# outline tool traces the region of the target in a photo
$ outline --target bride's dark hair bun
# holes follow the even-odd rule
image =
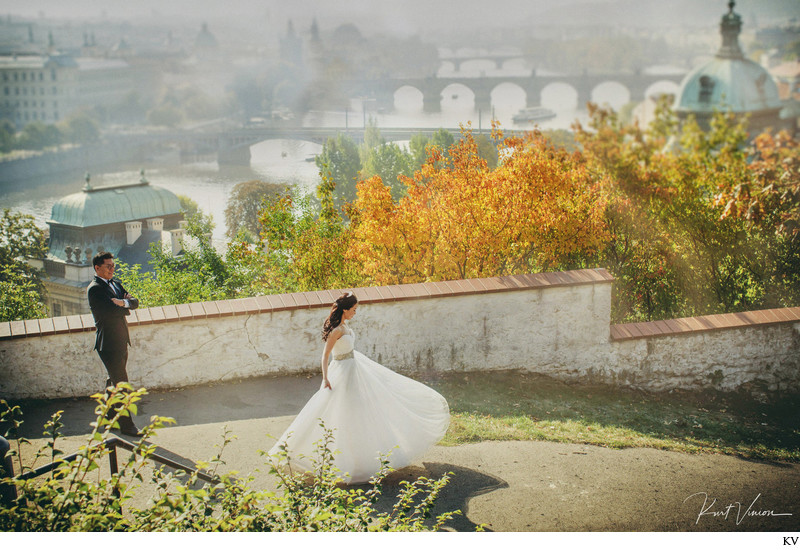
[[[329,316],[323,324],[322,335],[323,342],[324,340],[325,342],[332,331],[341,324],[342,320],[343,312],[350,309],[359,302],[358,300],[352,292],[346,292],[339,297],[332,305]]]

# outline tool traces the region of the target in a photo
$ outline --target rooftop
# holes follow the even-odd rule
[[[165,216],[180,213],[181,209],[179,199],[171,191],[151,185],[144,177],[138,183],[95,188],[91,186],[87,176],[87,183],[81,192],[69,195],[56,202],[53,206],[49,223],[77,227],[90,227]]]
[[[689,112],[710,113],[716,110],[725,109],[737,113],[743,113],[774,109],[778,109],[782,106],[776,83],[764,67],[744,57],[738,41],[738,36],[741,30],[741,17],[733,11],[736,2],[730,1],[729,12],[722,17],[720,28],[722,43],[714,59],[690,72],[682,82],[675,104],[678,111]]]

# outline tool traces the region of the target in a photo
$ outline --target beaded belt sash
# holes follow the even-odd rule
[[[339,361],[340,361],[354,357],[354,352],[352,349],[350,352],[338,355],[334,355],[334,360]]]

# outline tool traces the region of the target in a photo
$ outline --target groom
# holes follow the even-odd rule
[[[94,256],[93,265],[96,275],[87,290],[89,305],[96,325],[96,341],[95,348],[109,375],[105,387],[114,386],[120,382],[128,382],[126,367],[130,340],[126,318],[130,313],[129,309],[136,309],[139,304],[138,300],[132,297],[119,282],[113,279],[115,268],[113,256],[110,252],[101,252]],[[121,416],[118,421],[121,433],[137,437],[141,435],[130,416]]]

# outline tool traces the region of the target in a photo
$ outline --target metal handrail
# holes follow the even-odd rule
[[[53,462],[21,474],[15,477],[12,459],[6,455],[11,446],[6,439],[0,436],[0,458],[8,478],[19,480],[28,480],[47,473],[64,464],[84,456],[83,452],[74,453],[60,458]],[[196,474],[197,478],[214,485],[220,481],[219,477],[194,467],[179,463],[155,451],[145,458],[176,470],[181,470],[191,475]],[[118,473],[117,454],[115,450],[119,447],[133,452],[139,446],[124,439],[115,436],[111,436],[94,445],[95,448],[107,447],[110,449],[109,460],[111,475]],[[4,486],[0,483],[0,498],[3,502],[12,503],[17,497],[16,487],[11,484]]]

